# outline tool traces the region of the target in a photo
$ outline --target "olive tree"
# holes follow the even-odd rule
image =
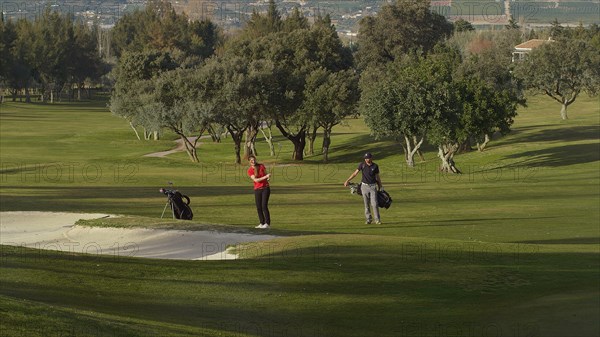
[[[536,92],[540,92],[557,101],[561,106],[560,115],[563,120],[568,119],[567,109],[583,91],[591,95],[596,95],[600,89],[600,58],[596,55],[600,54],[600,50],[585,40],[575,39],[558,39],[558,40],[546,43],[532,51],[525,60],[520,63],[516,69],[518,76],[522,78],[528,88],[532,89]]]

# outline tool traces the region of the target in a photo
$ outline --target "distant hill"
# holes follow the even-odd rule
[[[600,0],[554,0],[550,1],[540,0],[515,0],[511,1],[501,0],[435,0],[431,2],[432,10],[445,16],[452,21],[462,18],[481,28],[505,25],[511,17],[522,26],[538,27],[546,26],[556,19],[563,25],[600,24]],[[5,18],[28,18],[33,19],[43,11],[47,5],[58,11],[72,13],[90,23],[98,22],[108,28],[126,13],[145,6],[146,0],[66,0],[12,1],[0,0],[0,8]],[[339,31],[351,36],[358,30],[358,23],[362,17],[376,14],[387,1],[365,0],[330,0],[326,1],[308,0],[303,1],[284,0],[277,2],[278,8],[284,15],[297,7],[310,19],[318,15],[329,14]],[[185,12],[192,19],[210,19],[222,26],[226,31],[240,28],[253,11],[266,11],[268,1],[260,0],[255,2],[243,0],[210,1],[200,0],[170,0],[178,12]]]
[[[505,25],[510,18],[526,26],[541,26],[548,25],[555,19],[566,25],[578,25],[581,21],[584,25],[595,24],[600,24],[600,0],[566,0],[542,1],[516,0],[511,1],[497,0],[434,0],[432,4],[432,10],[445,16],[452,21],[462,18],[476,25],[482,26]],[[318,1],[314,0],[300,1],[285,0],[277,2],[279,10],[284,14],[291,11],[295,7],[300,8],[304,14],[310,18],[320,14],[329,14],[339,30],[356,31],[358,21],[363,17],[369,15],[376,15],[381,6],[389,1],[359,0],[346,0]],[[191,0],[171,0],[175,7],[195,18],[204,18],[208,17],[228,27],[235,27],[241,25],[253,10],[264,11],[267,7],[267,1],[250,2],[246,1],[213,1]]]

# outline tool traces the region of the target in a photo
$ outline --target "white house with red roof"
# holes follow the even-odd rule
[[[554,42],[550,39],[545,40],[543,39],[532,39],[514,47],[514,50],[512,54],[512,62],[516,62],[524,59],[528,53],[530,53],[534,49],[539,47],[544,44],[548,42]]]

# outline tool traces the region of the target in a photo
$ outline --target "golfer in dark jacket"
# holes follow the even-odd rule
[[[366,224],[370,224],[374,218],[376,224],[381,224],[380,214],[379,212],[377,200],[377,193],[378,189],[382,189],[382,185],[379,173],[379,166],[372,161],[372,154],[368,152],[364,156],[364,162],[359,163],[358,167],[345,182],[343,186],[348,186],[351,180],[358,175],[359,171],[362,173],[361,186],[361,192],[363,197],[365,210]],[[373,214],[373,218],[371,214],[371,210]]]

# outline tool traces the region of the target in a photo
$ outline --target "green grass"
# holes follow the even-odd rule
[[[234,246],[242,258],[234,261],[172,261],[65,253],[1,246],[0,303],[0,336],[17,336],[285,336],[592,336],[599,335],[600,221],[600,110],[597,98],[580,97],[570,109],[570,121],[560,121],[558,105],[540,96],[530,98],[529,107],[521,110],[510,135],[495,138],[486,151],[458,155],[455,161],[464,174],[455,176],[438,173],[434,147],[426,147],[425,160],[413,169],[404,167],[399,145],[387,140],[373,141],[361,119],[353,119],[335,129],[330,163],[322,165],[320,155],[308,156],[303,163],[291,162],[291,143],[277,136],[277,158],[270,158],[265,142],[258,140],[259,159],[273,172],[271,206],[274,234],[283,235],[279,240]],[[236,167],[230,138],[219,144],[204,142],[199,149],[201,164],[192,164],[183,152],[164,158],[147,158],[144,154],[173,148],[175,136],[166,133],[160,141],[138,141],[125,121],[111,115],[101,102],[36,105],[9,103],[0,105],[0,157],[1,167],[0,211],[25,210],[95,212],[126,215],[120,218],[80,222],[92,226],[169,228],[253,233],[256,218],[250,184],[245,175],[245,165]],[[383,226],[363,225],[362,200],[341,185],[369,149],[382,169],[382,181],[394,199],[391,209],[382,210]],[[195,217],[193,222],[159,220],[166,199],[157,191],[170,181],[191,198]]]

